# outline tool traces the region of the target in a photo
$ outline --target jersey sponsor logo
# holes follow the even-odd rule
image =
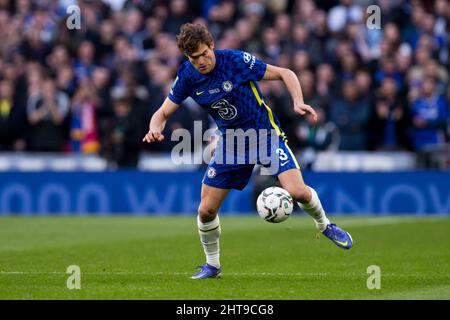
[[[235,118],[237,114],[237,109],[232,105],[225,99],[221,99],[217,101],[210,107],[213,109],[218,109],[218,114],[222,119],[227,120],[231,120]]]
[[[204,91],[196,91],[196,95],[200,95],[204,93]]]
[[[244,54],[243,58],[245,63],[249,63],[251,59],[252,55],[246,52],[244,52]]]
[[[233,89],[233,85],[231,81],[225,81],[222,83],[222,87],[224,91],[229,92]]]
[[[211,167],[209,167],[207,171],[207,174],[208,178],[214,178],[216,176],[216,172],[215,168]]]
[[[252,70],[255,64],[256,60],[256,58],[252,55],[246,52],[244,52],[244,54],[243,58],[245,63],[247,64],[251,61],[249,68],[251,70]]]
[[[252,70],[254,66],[256,61],[254,56],[252,56],[252,60],[250,65],[249,68],[251,70]]]

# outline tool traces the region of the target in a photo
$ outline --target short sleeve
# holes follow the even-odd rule
[[[179,105],[189,96],[186,84],[185,83],[185,78],[184,73],[182,68],[181,67],[176,78],[172,85],[168,98],[174,103]]]
[[[247,52],[237,50],[233,50],[231,53],[231,61],[234,71],[235,76],[239,78],[243,81],[258,81],[262,79],[265,73],[267,67],[266,63]]]

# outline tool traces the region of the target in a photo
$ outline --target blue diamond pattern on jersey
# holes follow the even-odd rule
[[[261,103],[264,99],[256,82],[262,79],[265,73],[267,65],[252,55],[238,50],[215,50],[216,64],[214,68],[210,73],[202,75],[188,60],[180,66],[176,80],[168,97],[175,103],[179,104],[189,96],[201,106],[208,111],[217,124],[220,131],[224,134],[226,129],[235,129],[239,128],[244,130],[251,129],[273,129],[266,106]],[[219,102],[223,109],[211,107]],[[274,123],[279,127],[279,123],[275,115],[273,115]],[[236,115],[230,119],[226,115],[233,114],[235,107]],[[233,106],[227,112],[227,105]],[[259,102],[256,96],[255,90],[260,98]]]

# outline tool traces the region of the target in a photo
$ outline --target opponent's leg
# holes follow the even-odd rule
[[[201,194],[201,201],[198,210],[198,215],[197,219],[198,231],[206,258],[206,265],[200,267],[200,271],[191,278],[195,279],[216,277],[220,275],[221,270],[219,256],[220,258],[220,253],[219,240],[221,232],[220,223],[217,213],[219,208],[229,191],[229,189],[225,189],[217,188],[203,184]]]
[[[301,173],[299,169],[290,169],[279,174],[278,178],[283,188],[288,191],[295,201],[297,201],[298,205],[314,219],[316,226],[321,232],[338,246],[342,248],[349,249],[352,245],[353,241],[349,233],[341,229],[334,224],[331,224],[326,215],[316,191],[304,183]]]

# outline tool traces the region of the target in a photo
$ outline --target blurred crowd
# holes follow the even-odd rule
[[[150,118],[168,94],[178,67],[185,59],[177,47],[175,37],[182,23],[191,22],[206,24],[213,34],[217,49],[241,49],[251,53],[268,63],[292,69],[300,79],[305,101],[316,109],[319,115],[318,123],[293,114],[290,95],[280,81],[261,81],[260,87],[287,134],[291,147],[297,151],[338,150],[409,150],[424,154],[444,148],[450,132],[449,114],[450,98],[449,79],[450,3],[446,0],[426,1],[376,0],[172,0],[168,1],[136,0],[34,0],[0,0],[0,151],[44,151],[100,154],[114,166],[135,168],[141,151],[170,151],[175,142],[170,141],[170,132],[178,128],[193,130],[193,120],[203,120],[205,130],[214,125],[207,114],[191,100],[187,99],[167,124],[164,143],[145,145],[142,141]],[[80,30],[69,27],[67,7],[77,4],[81,12]],[[380,10],[379,20],[375,19],[367,8],[375,4]],[[379,29],[372,24],[379,21]]]

